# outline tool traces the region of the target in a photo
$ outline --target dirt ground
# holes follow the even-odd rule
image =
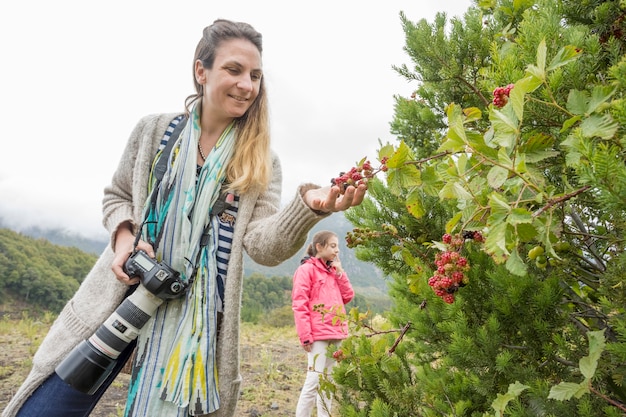
[[[241,351],[243,384],[239,399],[237,417],[294,416],[300,388],[304,380],[306,364],[305,353],[298,344],[295,330],[291,328],[281,329],[245,324],[242,327]],[[22,320],[12,319],[0,316],[0,411],[4,408],[15,391],[30,369],[32,356],[48,328],[49,324],[30,319]],[[92,417],[114,417],[123,416],[129,376],[121,373],[92,413]]]

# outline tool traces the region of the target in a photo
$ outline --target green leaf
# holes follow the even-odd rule
[[[453,199],[468,200],[472,198],[471,194],[459,183],[456,181],[448,181],[442,188],[439,193],[439,197],[442,199]]]
[[[508,132],[517,132],[517,122],[519,121],[513,118],[514,115],[509,112],[508,114],[503,111],[493,108],[490,113],[490,119],[492,122],[496,122],[501,129]],[[494,128],[496,127],[494,124]]]
[[[422,184],[420,172],[414,164],[407,164],[403,165],[396,169],[390,169],[387,173],[387,184],[392,192],[396,195],[400,193],[402,189],[409,189],[413,187],[419,186]]]
[[[581,129],[583,136],[588,138],[599,137],[603,139],[609,139],[613,137],[619,126],[612,118],[609,114],[606,114],[601,116],[597,115],[593,115],[583,121],[581,125]]]
[[[409,290],[411,293],[419,295],[420,293],[420,287],[419,282],[421,278],[422,280],[422,275],[409,275],[408,277],[407,275],[408,286]]]
[[[560,49],[552,60],[548,66],[547,71],[551,71],[555,69],[565,65],[577,59],[581,52],[579,48],[571,45],[567,45]]]
[[[389,158],[387,161],[387,166],[390,168],[398,168],[404,165],[406,161],[410,159],[411,155],[410,149],[403,140],[401,141],[399,146]]]
[[[580,359],[579,364],[580,370],[585,378],[590,379],[594,376],[597,366],[597,364],[605,347],[605,341],[604,330],[601,330],[593,332],[588,332],[587,336],[589,340],[589,355]]]
[[[528,65],[526,69],[527,73],[531,76],[535,78],[543,81],[545,78],[545,72],[541,69],[534,65],[530,64],[531,65]]]
[[[527,158],[525,154],[519,154],[518,157],[517,162],[514,167],[515,171],[519,174],[523,174],[527,172],[528,170],[526,163],[527,159]]]
[[[587,110],[587,106],[589,99],[589,93],[586,91],[581,91],[573,89],[569,92],[567,103],[566,102],[566,107],[568,111],[575,115],[584,115]]]
[[[424,206],[423,208],[421,197],[421,191],[417,188],[413,188],[407,197],[406,203],[406,207],[410,214],[417,218],[421,218],[425,213]]]
[[[422,191],[426,194],[433,196],[437,196],[440,186],[441,181],[434,167],[432,166],[428,166],[423,168],[421,172],[422,186]]]
[[[458,155],[455,160],[456,171],[458,175],[456,176],[460,177],[464,177],[466,173],[466,168],[468,159],[468,155],[465,153]]]
[[[523,111],[525,98],[526,94],[532,92],[542,84],[541,79],[531,75],[516,81],[510,93],[509,100],[518,120],[523,120]]]
[[[614,94],[615,90],[614,86],[608,85],[599,85],[594,87],[588,106],[587,110],[587,114],[590,114],[594,112]]]
[[[524,262],[519,255],[517,248],[511,252],[511,253],[505,264],[507,270],[514,274],[518,276],[525,276],[527,273],[527,266]]]
[[[516,226],[516,233],[518,238],[520,242],[531,242],[537,236],[538,232],[536,228],[532,224],[522,223]]]
[[[532,223],[533,218],[531,213],[527,210],[523,208],[515,208],[511,210],[511,211],[507,219],[508,223],[514,226],[524,223]]]
[[[584,356],[579,361],[579,367],[581,372],[585,378],[591,379],[594,375],[597,368],[597,359],[594,359],[588,356]]]
[[[502,110],[498,110],[492,107],[491,106],[489,118],[493,127],[493,137],[492,142],[497,145],[505,147],[508,149],[512,149],[517,137],[518,132],[517,127],[517,123],[518,121],[511,107],[507,105]]]
[[[480,109],[476,107],[472,107],[463,110],[465,117],[464,123],[467,123],[479,120],[481,120],[482,116],[482,113]]]
[[[503,416],[509,402],[513,400],[518,397],[522,392],[530,387],[522,384],[517,381],[509,386],[508,390],[506,394],[497,394],[496,399],[491,403],[492,408],[496,411],[496,415]]]
[[[504,183],[508,177],[509,171],[503,167],[497,166],[493,166],[489,171],[487,175],[487,179],[490,186],[495,189],[499,189]]]
[[[530,93],[536,90],[542,84],[542,80],[536,77],[529,75],[515,82],[515,86],[513,90],[519,88],[526,94]]]
[[[415,165],[411,164],[406,164],[396,171],[400,177],[403,188],[410,188],[416,186],[420,186],[422,183],[421,177],[421,173]]]
[[[554,137],[542,132],[538,132],[527,138],[526,142],[520,146],[520,152],[525,155],[525,160],[530,163],[535,163],[548,158],[558,155],[558,152],[553,149],[555,141]]]
[[[579,115],[577,115],[568,119],[564,122],[562,127],[560,131],[560,133],[563,133],[564,132],[575,124],[583,118]]]
[[[467,131],[466,136],[469,146],[476,152],[481,154],[486,157],[491,159],[496,158],[497,152],[494,148],[490,146],[485,143],[485,139],[481,133],[471,131]]]
[[[489,200],[489,205],[493,212],[503,212],[508,214],[510,212],[511,208],[507,201],[499,194],[495,193],[491,193]]]
[[[394,151],[394,149],[393,145],[389,144],[388,144],[384,146],[378,151],[378,160],[381,161],[384,157],[389,158],[393,155]]]
[[[606,345],[605,340],[605,330],[599,330],[597,331],[588,332],[587,336],[589,340],[589,349],[590,353],[589,355],[596,359],[599,359],[604,350]]]
[[[502,222],[501,223],[491,226],[488,234],[485,240],[485,248],[487,252],[494,256],[494,261],[499,262],[504,261],[505,256],[508,256],[510,254],[506,248],[506,231],[507,227],[506,223]]]
[[[546,78],[545,65],[546,67],[546,54],[547,50],[546,46],[545,39],[542,39],[537,49],[537,65],[529,65],[527,68],[527,72],[536,78],[543,82]]]
[[[511,91],[509,95],[509,102],[513,109],[518,120],[523,120],[524,102],[526,92],[522,84],[518,84],[516,83]]]
[[[561,401],[569,400],[573,397],[579,398],[585,393],[589,392],[588,388],[586,384],[579,384],[568,382],[564,382],[552,387],[548,396],[548,399],[553,399]]]
[[[454,229],[462,217],[462,212],[458,212],[446,223],[445,228],[446,233],[451,233]]]
[[[448,151],[455,152],[461,151],[465,148],[466,140],[461,108],[452,102],[447,108],[448,125],[449,127],[445,139],[439,148],[438,152]]]
[[[501,148],[498,152],[498,162],[506,168],[510,169],[513,168],[513,162],[510,158],[505,148]]]

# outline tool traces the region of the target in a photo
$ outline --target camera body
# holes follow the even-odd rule
[[[153,294],[162,299],[170,299],[177,298],[185,292],[187,284],[180,279],[179,273],[166,264],[157,262],[152,258],[148,256],[146,252],[140,250],[133,252],[124,265],[124,271],[131,277],[139,277],[143,286]]]

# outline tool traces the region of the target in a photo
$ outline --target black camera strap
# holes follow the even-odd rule
[[[156,163],[155,163],[152,174],[156,181],[154,183],[150,198],[150,205],[155,204],[158,193],[159,186],[167,169],[167,165],[169,160],[169,156],[177,140],[185,126],[187,121],[187,116],[184,115],[172,132]],[[213,216],[219,215],[232,206],[231,199],[228,192],[222,192],[217,200],[215,201],[210,213],[209,220],[203,231],[200,241],[200,247],[202,248],[208,244],[210,234],[211,222]],[[141,231],[138,231],[133,247],[136,248],[141,236]],[[150,242],[154,249],[157,249],[156,242]],[[198,259],[195,263],[195,268],[197,268]],[[157,241],[160,239],[157,236]],[[142,226],[144,226],[145,220]]]
[[[182,130],[183,130],[185,126],[187,121],[187,117],[183,116],[172,132],[165,146],[162,151],[161,155],[158,160],[153,169],[153,175],[156,179],[154,189],[158,188],[158,186],[164,175],[167,169],[167,165],[171,151]]]
[[[170,135],[165,146],[162,150],[160,155],[152,170],[152,175],[156,180],[153,186],[150,198],[150,205],[155,204],[158,193],[158,188],[167,169],[167,165],[169,158],[169,156],[177,140],[185,126],[187,121],[187,116],[184,114],[180,121],[179,121]],[[133,252],[134,252],[141,237],[141,230],[144,227],[146,220],[144,219],[134,241]],[[156,251],[155,242],[150,242]]]

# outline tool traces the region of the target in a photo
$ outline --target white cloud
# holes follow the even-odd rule
[[[192,93],[191,67],[194,49],[203,28],[218,17],[250,22],[264,35],[264,64],[272,116],[273,148],[280,154],[284,172],[283,201],[293,197],[297,184],[308,181],[325,184],[365,155],[374,161],[379,139],[394,142],[388,131],[393,115],[393,95],[409,96],[414,87],[392,71],[392,65],[408,64],[399,14],[402,10],[410,20],[432,19],[437,11],[458,17],[471,5],[471,0],[443,0],[436,2],[402,0],[365,4],[360,1],[320,1],[302,4],[289,1],[262,2],[247,0],[235,2],[186,1],[175,2],[140,0],[98,2],[37,0],[28,2],[13,2],[5,8],[0,26],[0,53],[4,60],[0,70],[0,110],[3,114],[2,145],[0,169],[0,217],[14,224],[61,227],[84,233],[104,232],[101,223],[101,193],[115,169],[126,140],[137,120],[145,114],[181,110],[185,97]]]

